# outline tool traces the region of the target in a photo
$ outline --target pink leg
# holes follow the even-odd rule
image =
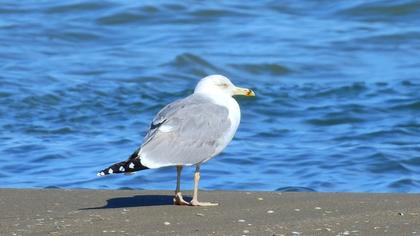
[[[217,206],[218,204],[219,203],[203,202],[199,202],[198,199],[198,185],[200,178],[200,167],[198,164],[196,167],[196,170],[194,174],[194,187],[193,198],[191,202],[190,203],[191,206]]]

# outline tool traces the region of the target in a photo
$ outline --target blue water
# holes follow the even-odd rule
[[[254,88],[257,98],[238,98],[242,111],[242,121],[235,139],[222,154],[203,165],[200,186],[205,189],[382,192],[420,192],[420,3],[414,0],[400,1],[256,1],[246,3],[242,1],[212,2],[190,1],[129,1],[19,1],[5,0],[0,6],[0,187],[17,188],[171,189],[175,187],[175,167],[143,171],[131,176],[117,175],[100,178],[95,175],[97,171],[115,162],[125,160],[140,143],[154,114],[166,104],[190,94],[199,78],[216,73],[226,75],[238,86]],[[183,188],[191,190],[193,168],[186,168],[183,174]]]

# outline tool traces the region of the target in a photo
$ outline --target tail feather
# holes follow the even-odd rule
[[[119,173],[129,173],[138,171],[146,169],[148,169],[147,167],[141,164],[140,158],[136,155],[132,154],[130,157],[127,161],[116,163],[102,170],[98,173],[97,174],[98,176],[102,176],[110,174]]]

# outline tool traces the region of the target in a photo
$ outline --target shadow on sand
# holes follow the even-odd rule
[[[173,205],[173,196],[169,195],[135,195],[137,196],[127,197],[112,198],[108,200],[106,205],[100,207],[96,207],[82,208],[78,210],[106,209],[119,208],[139,207],[156,206]],[[191,198],[184,196],[185,201],[191,201]]]

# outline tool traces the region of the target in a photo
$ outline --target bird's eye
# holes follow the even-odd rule
[[[226,83],[221,83],[220,86],[224,88],[227,88],[228,86],[228,84]]]

